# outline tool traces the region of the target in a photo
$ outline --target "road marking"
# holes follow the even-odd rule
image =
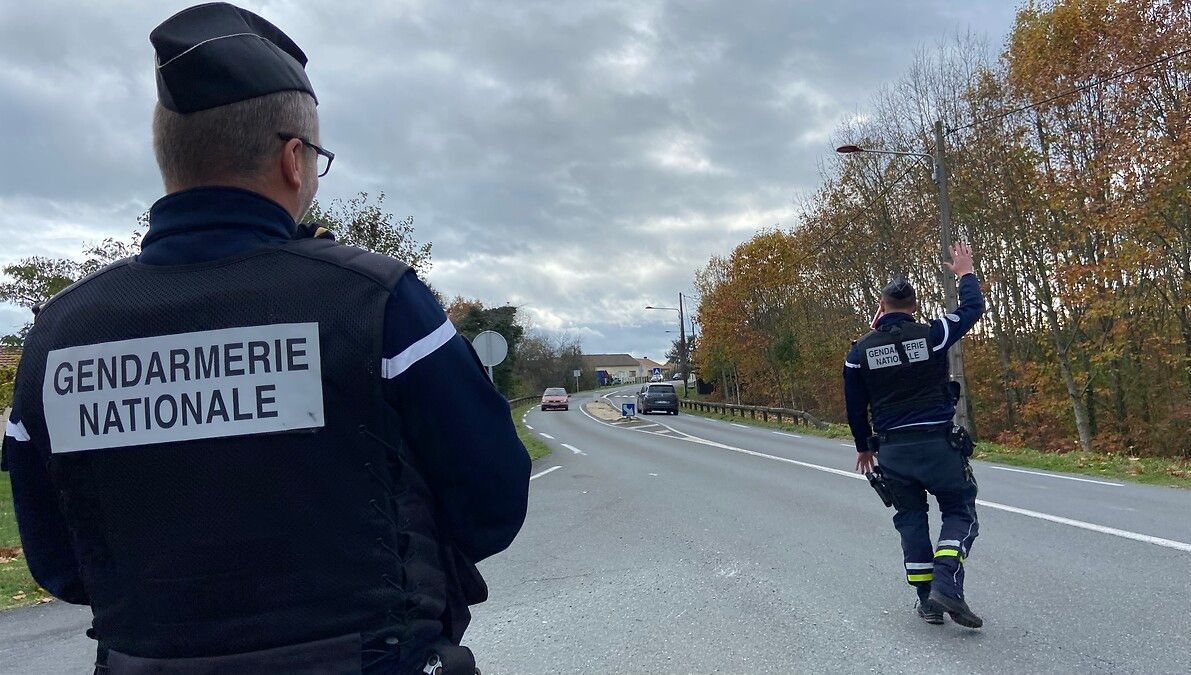
[[[1191,553],[1191,544],[1182,542],[1133,532],[1034,511],[978,499],[976,503],[981,506],[1000,510],[1100,533],[1151,544],[1186,552]]]
[[[749,428],[748,426],[736,423],[730,423],[731,425],[736,427],[748,429]]]
[[[586,455],[586,453],[579,449],[571,445],[564,443],[560,444],[566,448],[570,450],[577,455]]]
[[[840,443],[839,445],[843,446],[844,447],[850,447],[848,448],[854,447],[854,445],[849,443]]]
[[[774,431],[773,433],[777,435],[789,437],[794,438],[803,438],[802,436],[778,431]]]
[[[988,501],[977,499],[976,503],[981,506],[1086,530],[1191,553],[1191,544],[1178,541],[1119,529]],[[867,480],[864,476],[856,473],[736,447],[685,434],[682,440],[785,463],[858,480]],[[588,415],[590,419],[602,424],[600,420]],[[655,435],[659,435],[652,432],[641,432]]]
[[[981,468],[987,468],[996,470],[1013,472],[1074,481],[1083,482],[1116,487],[1123,487],[1124,484],[1062,475],[998,466],[987,466]]]
[[[562,468],[560,465],[556,466],[550,468],[531,476],[530,480],[536,479],[550,473],[558,469]]]
[[[539,435],[545,438],[552,440],[554,440],[554,437],[550,435],[540,432],[539,431]]]
[[[534,430],[534,427],[531,426],[527,424],[523,425],[528,429],[530,430]]]
[[[649,473],[649,475],[653,477],[656,477],[660,474],[656,473]]]

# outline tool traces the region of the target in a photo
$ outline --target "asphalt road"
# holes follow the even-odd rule
[[[802,437],[691,416],[650,416],[628,428],[594,419],[579,408],[591,396],[579,396],[569,412],[529,412],[526,420],[554,451],[534,466],[529,519],[512,549],[480,565],[492,590],[490,601],[476,608],[466,642],[478,653],[485,673],[779,673],[825,672],[962,673],[1102,672],[1191,673],[1191,492],[978,464],[981,533],[968,564],[968,600],[987,623],[982,631],[924,625],[912,612],[914,593],[904,582],[898,539],[885,510],[865,482],[851,472],[855,452],[838,440]],[[77,608],[55,604],[0,614],[0,672],[88,672],[91,642],[81,635],[90,616]]]

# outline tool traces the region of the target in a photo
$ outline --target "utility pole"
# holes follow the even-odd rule
[[[946,163],[944,122],[940,120],[935,122],[935,132],[934,179],[938,189],[939,206],[940,239],[942,260],[951,262],[950,249],[952,241],[950,226],[950,208],[948,192],[948,172]],[[956,406],[955,423],[973,431],[969,409],[969,394],[966,384],[962,347],[962,341],[958,341],[947,351],[951,378],[961,386],[961,394]],[[949,272],[942,272],[945,305],[948,312],[954,312],[958,305],[957,292],[957,280],[949,278]]]
[[[679,296],[680,300],[679,306],[680,322],[680,350],[679,354],[680,358],[684,388],[684,398],[689,398],[688,381],[689,378],[687,346],[685,328],[685,319],[684,315],[683,294],[680,292]]]

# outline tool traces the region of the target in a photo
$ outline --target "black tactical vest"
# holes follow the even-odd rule
[[[396,650],[427,643],[443,634],[461,636],[468,617],[446,607],[458,592],[452,554],[436,524],[429,491],[401,442],[399,415],[384,402],[381,389],[383,315],[390,291],[407,267],[390,259],[322,239],[304,239],[204,264],[158,267],[122,260],[70,287],[43,307],[25,345],[22,382],[41,391],[22,391],[25,424],[34,441],[53,450],[51,470],[78,553],[99,639],[115,651],[141,657],[170,658],[234,654],[359,634],[361,642]],[[312,368],[321,368],[322,411],[302,409],[299,421],[287,403],[297,395],[284,382],[309,382]],[[146,338],[183,345],[154,356],[106,343]],[[78,427],[47,428],[45,414],[74,416],[77,402]],[[143,434],[134,445],[63,451],[132,436]],[[278,338],[244,341],[226,330],[246,327]],[[313,331],[318,341],[286,336],[297,325]],[[142,440],[172,434],[190,439],[146,444]],[[260,433],[199,437],[238,429],[267,429]],[[94,360],[86,355],[97,346],[114,354]]]
[[[873,416],[902,412],[918,408],[929,408],[950,402],[947,387],[949,376],[945,352],[934,352],[929,343],[930,325],[908,321],[900,324],[885,326],[869,333],[857,342],[862,374],[870,395]]]

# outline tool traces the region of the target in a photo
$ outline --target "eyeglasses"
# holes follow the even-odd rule
[[[278,136],[282,141],[298,140],[305,146],[310,148],[317,153],[317,176],[321,178],[327,174],[333,161],[335,154],[300,136],[278,132]]]

